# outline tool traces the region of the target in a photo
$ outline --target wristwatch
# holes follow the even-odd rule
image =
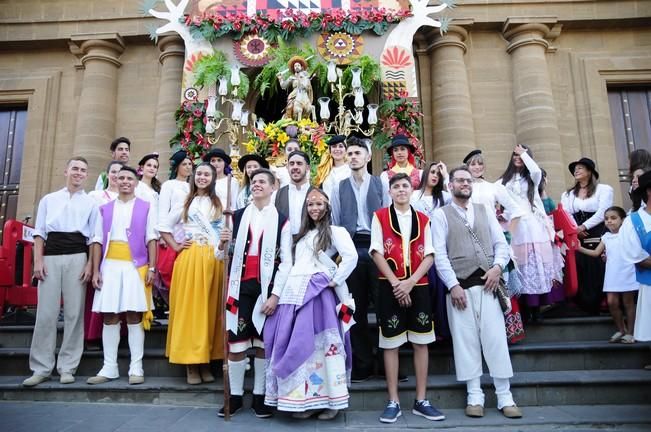
[[[156,268],[154,267],[149,267],[148,270],[150,272],[155,272],[156,270]]]

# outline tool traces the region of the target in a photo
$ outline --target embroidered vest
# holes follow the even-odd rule
[[[280,243],[281,233],[284,226],[288,221],[288,218],[280,212],[278,212],[278,226],[276,236],[276,248],[274,258],[274,268],[269,289],[270,294],[274,281],[276,272],[280,263]],[[242,281],[246,279],[243,277],[247,274],[246,265],[248,258],[248,254],[251,244],[251,231],[249,227],[247,231],[247,235],[244,252],[244,261],[242,267]],[[239,231],[239,228],[242,217],[246,207],[235,211],[233,218],[233,235],[236,236]],[[258,246],[258,251],[262,250],[262,235],[260,235]],[[257,272],[257,279],[260,283],[260,274],[259,263],[257,263],[258,267]],[[233,246],[235,244],[236,238],[234,237],[232,241]]]
[[[651,253],[651,232],[646,232],[643,222],[638,212],[633,212],[630,216],[635,230],[639,237],[642,248]],[[651,269],[645,268],[637,265],[635,266],[636,272],[636,280],[640,283],[646,285],[651,285]]]
[[[393,204],[391,206],[377,210],[375,213],[381,225],[383,234],[384,256],[392,270],[398,279],[403,280],[411,276],[413,270],[417,270],[424,258],[424,244],[425,240],[424,235],[425,229],[429,220],[426,215],[412,208],[412,224],[409,243],[410,247],[410,262],[409,269],[405,262],[405,255],[402,247],[403,242],[399,224]],[[427,273],[417,281],[417,285],[424,285],[428,284]],[[384,276],[380,275],[380,279],[386,279]]]
[[[148,253],[146,237],[146,232],[148,215],[150,208],[150,204],[146,201],[139,198],[135,198],[130,225],[126,232],[128,240],[129,248],[133,262],[136,267],[140,267],[148,263]],[[102,205],[99,209],[102,216],[103,228],[103,236],[102,251],[104,255],[107,251],[109,240],[109,234],[111,229],[114,210],[116,199],[106,204]]]
[[[339,183],[339,196],[340,210],[339,225],[345,228],[352,238],[355,234],[357,230],[357,225],[358,215],[355,195],[351,182],[351,178],[346,178]],[[368,215],[369,227],[371,224],[372,216],[376,211],[382,207],[382,198],[383,196],[382,183],[379,177],[375,176],[371,176],[366,200]]]

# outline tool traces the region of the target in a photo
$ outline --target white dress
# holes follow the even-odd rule
[[[423,191],[417,190],[412,193],[410,200],[411,205],[417,210],[425,214],[431,220],[435,209],[440,207],[438,202],[434,202],[432,195],[424,195]],[[443,201],[443,205],[448,205],[451,201],[451,195],[448,191],[442,190]]]
[[[634,332],[633,334],[636,341],[651,341],[651,285],[640,284],[639,286]],[[623,247],[621,251],[622,257],[625,262],[633,265],[644,260],[649,257],[649,252],[644,249],[641,244],[640,239],[634,227],[630,217],[626,217],[619,233]],[[642,220],[646,232],[651,231],[651,216],[643,208],[637,212]]]
[[[525,212],[518,206],[504,186],[500,182],[492,183],[482,179],[475,179],[472,186],[473,188],[470,200],[472,203],[484,205],[488,215],[489,214],[495,215],[496,211],[495,204],[500,204],[505,210],[504,217],[508,220],[522,216]]]
[[[330,200],[332,200],[333,190],[338,186],[341,181],[351,176],[351,172],[352,173],[348,164],[344,164],[337,167],[333,166],[330,172],[323,182],[322,187],[323,191],[326,193]]]
[[[546,214],[538,191],[538,187],[542,178],[542,171],[532,158],[525,152],[521,157],[528,170],[533,181],[534,193],[533,204],[529,203],[528,195],[529,184],[518,172],[504,185],[510,196],[521,210],[523,214],[511,232],[512,236],[511,246],[515,255],[516,261],[523,278],[522,293],[528,295],[546,294],[550,292],[554,281],[562,281],[562,262],[551,245],[554,233],[551,221]]]
[[[146,201],[150,204],[150,209],[154,211],[154,213],[158,218],[158,213],[159,193],[155,191],[150,187],[141,181],[140,181],[134,190],[136,197],[140,198]]]
[[[148,304],[153,304],[151,300],[146,298],[144,284],[133,262],[123,260],[103,259],[100,269],[103,283],[101,289],[95,291],[92,308],[92,312],[103,313],[119,313],[127,311],[144,312],[149,310]],[[135,198],[127,202],[116,200],[113,213],[110,235],[107,241],[128,242],[127,232],[131,222]],[[146,242],[157,239],[156,226],[156,214],[149,210],[147,219],[146,236]],[[100,214],[96,224],[94,241],[101,243],[103,238],[103,219]]]
[[[606,265],[603,292],[621,292],[638,291],[639,285],[636,279],[635,266],[626,261],[622,253],[624,245],[620,233],[613,233],[609,232],[603,235],[601,239],[605,246],[606,256]]]

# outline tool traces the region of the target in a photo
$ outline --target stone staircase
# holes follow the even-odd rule
[[[651,385],[651,372],[641,369],[646,364],[651,363],[651,344],[637,343],[632,345],[610,344],[606,341],[613,331],[610,317],[591,317],[587,318],[554,318],[526,327],[527,339],[509,348],[516,376],[511,380],[514,397],[520,406],[541,406],[607,404],[651,404],[648,390]],[[127,385],[128,350],[125,342],[119,353],[122,378],[102,386],[90,386],[85,383],[86,377],[94,375],[101,367],[102,353],[97,351],[85,351],[79,368],[76,383],[62,386],[55,375],[52,380],[34,388],[24,388],[19,384],[30,374],[28,360],[32,326],[0,326],[0,400],[11,400],[140,403],[203,406],[217,406],[221,404],[222,385],[220,378],[216,383],[190,387],[185,382],[183,367],[169,364],[164,356],[166,326],[155,327],[147,333],[144,362],[146,381],[144,385],[132,386]],[[430,346],[430,356],[428,394],[433,404],[442,408],[458,408],[465,405],[465,385],[455,380],[451,346],[438,343]],[[382,407],[386,398],[383,379],[374,379],[351,386],[351,410],[377,410]],[[414,397],[415,387],[410,348],[401,349],[401,372],[410,376],[409,382],[400,384],[402,400],[408,401]],[[486,385],[487,407],[495,407],[490,378],[486,375],[483,380]],[[218,377],[221,373],[221,368],[215,363],[215,372]],[[60,327],[58,333],[60,339],[63,331]],[[251,388],[252,383],[248,382],[245,388]]]

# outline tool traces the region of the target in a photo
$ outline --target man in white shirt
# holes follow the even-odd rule
[[[64,306],[64,335],[57,361],[57,369],[62,385],[75,382],[74,376],[83,351],[83,332],[86,285],[92,274],[92,264],[88,257],[88,245],[92,239],[98,211],[96,202],[84,192],[83,185],[88,175],[88,162],[82,157],[73,157],[67,162],[64,174],[66,185],[63,189],[49,194],[42,198],[39,204],[34,235],[34,277],[39,280],[37,314],[30,352],[30,368],[33,372],[32,376],[23,381],[23,387],[35,386],[49,379],[55,365],[55,351],[57,332],[57,322],[63,296]]]
[[[139,179],[134,168],[123,166],[118,174],[119,195],[117,199],[99,207],[100,214],[95,229],[93,249],[93,284],[96,290],[92,310],[97,313],[102,313],[104,322],[102,336],[104,360],[103,367],[97,375],[88,379],[87,384],[102,384],[119,377],[117,354],[120,337],[120,313],[126,313],[131,360],[128,374],[131,385],[144,383],[144,374],[142,362],[144,351],[144,326],[148,329],[153,318],[151,288],[155,273],[156,263],[157,236],[156,227],[156,212],[148,202],[135,196],[135,189]],[[143,323],[143,312],[147,315]]]
[[[287,217],[278,211],[271,201],[275,180],[273,173],[267,169],[259,169],[250,174],[252,202],[246,207],[235,212],[233,219],[233,228],[234,244],[229,279],[228,296],[226,302],[226,327],[229,339],[229,352],[228,365],[230,385],[229,414],[233,414],[243,407],[244,377],[247,365],[246,350],[255,347],[253,400],[252,407],[257,418],[266,418],[272,415],[271,410],[264,404],[265,392],[265,347],[262,338],[262,331],[266,317],[274,313],[292,266],[291,252],[292,240]],[[224,407],[217,413],[221,417],[226,416]]]
[[[290,177],[290,183],[282,188],[276,193],[275,204],[278,211],[288,217],[291,229],[291,233],[294,237],[300,231],[302,210],[308,193],[312,188],[309,183],[310,163],[309,156],[304,152],[297,150],[290,154],[287,165]]]
[[[120,162],[125,165],[129,164],[130,154],[130,147],[131,143],[129,139],[125,137],[119,137],[112,141],[110,146],[111,156],[111,160]],[[102,172],[97,179],[94,190],[105,190],[108,186],[108,178],[106,172]]]
[[[432,224],[434,236],[435,262],[437,273],[448,289],[447,309],[452,339],[457,380],[467,382],[467,400],[466,415],[470,417],[484,417],[484,396],[480,384],[483,354],[494,382],[498,402],[497,407],[507,418],[518,418],[523,415],[512,398],[509,379],[513,374],[507,343],[503,312],[495,293],[498,287],[503,268],[507,265],[509,258],[509,249],[500,225],[494,217],[486,212],[485,205],[471,203],[473,181],[470,171],[464,166],[451,170],[449,188],[452,195],[452,203],[436,210],[433,215]]]
[[[384,423],[394,423],[401,414],[398,394],[399,346],[411,341],[414,351],[414,368],[416,372],[416,399],[412,410],[413,414],[432,420],[442,420],[446,417],[430,404],[426,397],[428,362],[428,344],[434,342],[435,338],[427,273],[434,260],[429,218],[424,214],[416,211],[409,205],[413,190],[409,176],[403,173],[397,173],[389,181],[390,195],[393,201],[392,205],[376,211],[372,220],[370,254],[380,273],[376,308],[379,330],[379,347],[383,349],[386,378],[389,401],[379,420]]]

